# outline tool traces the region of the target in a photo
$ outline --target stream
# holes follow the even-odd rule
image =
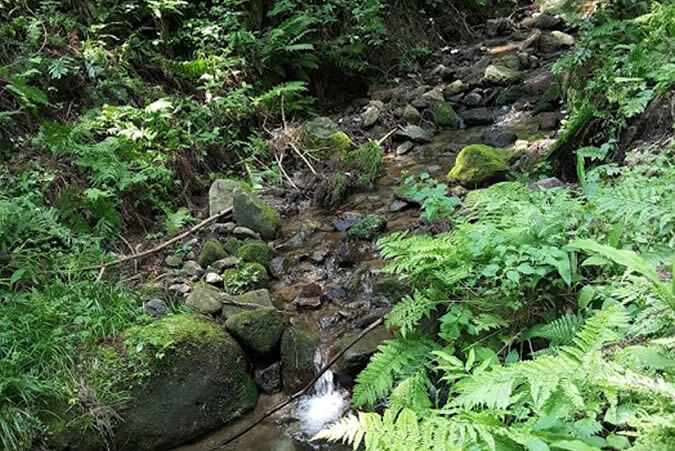
[[[299,214],[287,218],[283,223],[282,236],[277,247],[286,265],[269,288],[279,299],[287,296],[283,292],[293,286],[320,285],[324,294],[332,290],[342,295],[315,308],[298,308],[293,319],[319,329],[323,345],[314,360],[319,369],[330,357],[339,338],[347,332],[363,329],[389,311],[392,303],[374,293],[373,284],[385,263],[379,258],[372,242],[358,242],[353,249],[345,249],[344,233],[336,231],[336,223],[375,212],[387,216],[387,233],[413,229],[419,218],[419,210],[413,204],[393,212],[394,188],[401,182],[402,174],[417,175],[425,172],[442,182],[453,165],[457,152],[466,145],[484,142],[485,133],[505,131],[513,133],[520,139],[536,140],[537,127],[530,115],[503,108],[492,125],[476,126],[463,129],[440,131],[430,143],[415,151],[399,156],[392,152],[386,154],[381,175],[372,191],[350,195],[335,212],[330,213],[308,206],[299,208]],[[217,446],[287,398],[285,394],[262,395],[255,410],[236,422],[191,443],[178,447],[175,451],[247,450],[254,451],[293,451],[316,450],[345,451],[351,448],[342,445],[310,442],[312,436],[341,417],[350,407],[350,391],[341,385],[335,373],[328,369],[316,383],[313,391],[275,414],[235,441],[225,446]],[[344,265],[345,253],[354,264]]]

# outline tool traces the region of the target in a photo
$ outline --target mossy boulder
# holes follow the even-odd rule
[[[341,131],[339,131],[332,134],[330,138],[331,143],[331,147],[336,151],[341,152],[346,152],[354,148],[353,142],[349,136],[345,133]]]
[[[282,336],[281,343],[282,377],[284,392],[288,394],[294,394],[310,382],[317,372],[316,365],[314,359],[320,343],[320,339],[317,333],[310,329],[297,326],[292,326],[286,328]]]
[[[283,314],[273,307],[269,307],[232,314],[228,318],[225,324],[226,328],[241,344],[259,354],[267,354],[273,350],[279,342],[285,326],[285,320]]]
[[[384,216],[375,214],[371,214],[361,219],[354,225],[347,232],[350,237],[363,240],[371,240],[380,232],[386,228],[387,219]]]
[[[204,282],[198,282],[193,287],[191,292],[184,303],[197,312],[204,314],[214,314],[219,312],[222,307],[222,298],[224,293],[211,285]]]
[[[459,126],[460,122],[459,117],[452,106],[446,102],[440,102],[435,104],[433,110],[436,123],[442,126],[446,126],[455,127]]]
[[[236,255],[241,261],[246,262],[259,263],[267,268],[271,261],[276,255],[276,251],[265,243],[263,242],[248,242],[244,244],[236,251]]]
[[[198,261],[201,266],[205,268],[207,267],[216,261],[224,258],[228,256],[222,245],[216,238],[211,238],[206,240],[202,246],[199,256]]]
[[[474,186],[486,182],[502,179],[508,170],[508,155],[505,151],[501,151],[486,145],[475,144],[466,147],[458,154],[455,164],[448,176],[452,180],[454,180],[466,185]]]
[[[127,395],[128,401],[116,410],[119,417],[113,424],[113,444],[116,449],[146,451],[165,450],[225,424],[256,406],[258,393],[241,346],[218,324],[190,314],[167,317],[144,326],[135,327],[123,332],[119,346],[101,345],[88,359],[90,369],[86,375],[88,387],[96,386],[96,380],[114,385],[118,393]],[[59,437],[68,437],[67,449],[92,450],[106,449],[105,444],[95,438],[95,433],[78,429],[78,421],[67,421]]]
[[[231,294],[241,294],[248,291],[267,287],[269,283],[269,277],[266,268],[259,263],[243,263],[237,267],[228,269],[223,273],[223,280],[226,291]]]
[[[232,255],[236,255],[237,250],[243,245],[242,241],[236,238],[228,238],[225,242],[223,246],[224,250],[229,254]]]
[[[266,240],[272,240],[276,238],[281,227],[281,221],[278,213],[270,206],[265,202],[251,194],[241,189],[234,191],[233,210],[234,219],[237,225],[245,227],[259,233],[262,238]]]
[[[561,99],[562,93],[560,85],[556,83],[548,87],[542,94],[536,103],[534,107],[534,114],[557,110],[559,101]]]

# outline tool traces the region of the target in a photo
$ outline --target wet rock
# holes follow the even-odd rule
[[[235,227],[235,224],[231,222],[225,223],[216,223],[211,225],[208,229],[212,234],[219,235],[226,235],[232,233]]]
[[[209,190],[209,212],[211,217],[233,206],[234,191],[237,189],[241,189],[241,185],[236,181],[224,179],[219,179],[213,182]]]
[[[483,102],[483,97],[480,92],[479,90],[474,90],[465,96],[464,95],[463,102],[464,104],[470,107],[475,107],[481,105]]]
[[[212,285],[217,285],[222,284],[223,280],[222,276],[220,274],[212,272],[210,272],[206,274],[205,278],[205,282]]]
[[[369,106],[361,115],[362,119],[362,125],[367,128],[368,128],[375,124],[378,120],[380,116],[381,112],[377,107],[373,106]]]
[[[176,283],[178,284],[173,284],[167,288],[169,291],[174,292],[180,294],[185,294],[191,291],[191,289],[190,285],[183,283]]]
[[[276,362],[265,368],[256,370],[254,373],[254,378],[257,385],[264,393],[271,394],[278,393],[281,389],[281,362]]]
[[[405,141],[397,147],[395,151],[396,155],[401,156],[407,154],[414,146],[414,144],[410,141]]]
[[[231,256],[218,260],[209,265],[208,270],[219,273],[227,269],[234,267],[239,263],[239,258],[232,256]]]
[[[214,287],[203,282],[198,282],[193,288],[185,303],[195,311],[204,314],[213,314],[217,313],[221,310],[222,306],[223,293]]]
[[[315,283],[311,283],[300,286],[300,296],[307,297],[318,297],[322,296],[323,292],[321,286]]]
[[[461,116],[467,125],[482,125],[491,124],[494,120],[494,112],[490,109],[483,107],[462,111]]]
[[[338,266],[343,267],[348,267],[353,265],[359,261],[361,257],[361,255],[357,247],[354,243],[347,241],[343,241],[338,247],[335,252],[335,261]]]
[[[496,99],[496,106],[502,106],[511,104],[517,101],[522,95],[521,88],[516,85],[512,85],[501,90],[499,94]]]
[[[519,58],[514,54],[506,54],[499,57],[495,62],[495,67],[503,67],[515,72],[519,71],[521,66]]]
[[[511,20],[505,17],[499,17],[501,18],[489,19],[486,23],[486,32],[489,37],[495,37],[501,34],[508,33],[511,29],[513,24]]]
[[[226,330],[238,341],[246,347],[259,354],[267,354],[275,348],[279,341],[283,332],[285,325],[285,320],[283,314],[273,307],[269,307],[249,311],[245,311],[229,315],[225,323]]]
[[[186,261],[183,265],[181,270],[186,274],[197,277],[201,277],[205,272],[202,266],[198,263],[194,261]]]
[[[143,309],[145,313],[149,316],[153,318],[158,318],[163,317],[167,310],[167,306],[164,300],[158,298],[154,298],[143,303]]]
[[[370,309],[357,317],[354,321],[354,325],[359,328],[365,328],[369,326],[374,322],[378,320],[389,313],[390,308],[378,308],[374,310]]]
[[[371,92],[370,97],[374,100],[378,100],[384,102],[389,102],[393,97],[393,90],[391,89],[378,89],[380,90],[375,90]]]
[[[560,86],[556,84],[551,86],[544,92],[536,103],[533,111],[536,115],[538,113],[557,110],[561,96],[561,90]]]
[[[525,52],[518,52],[517,57],[519,62],[519,66],[522,68],[528,68],[529,66],[529,55]]]
[[[498,128],[494,128],[483,131],[482,138],[483,143],[493,147],[506,147],[514,143],[517,139],[517,135],[507,130],[502,129]]]
[[[276,257],[271,260],[269,264],[269,269],[272,276],[278,279],[284,275],[286,271],[286,258],[282,256]]]
[[[545,190],[562,187],[566,185],[556,177],[549,177],[551,178],[546,178],[529,184],[528,187],[533,190]]]
[[[318,263],[322,263],[326,258],[329,254],[331,252],[327,249],[321,249],[314,252],[310,255],[310,258],[313,262]]]
[[[471,76],[471,80],[478,80],[484,76],[486,68],[489,66],[492,60],[489,56],[484,56],[478,61],[472,65],[469,71]],[[476,83],[471,83],[474,84]]]
[[[539,45],[541,50],[546,53],[552,53],[572,46],[576,43],[574,37],[566,33],[558,31],[553,31],[549,33],[543,33],[539,39]]]
[[[233,231],[233,235],[238,238],[243,239],[261,239],[260,234],[254,231],[247,227],[237,226]]]
[[[278,235],[281,225],[280,217],[276,211],[265,202],[255,197],[251,194],[241,189],[234,191],[233,210],[233,215],[236,223],[240,226],[247,227],[252,230],[259,233],[262,238],[266,240],[273,240]]]
[[[427,85],[422,85],[406,92],[408,100],[409,99],[413,99],[421,97],[425,92],[429,90],[429,86]]]
[[[403,210],[409,206],[409,203],[404,200],[398,199],[393,199],[389,206],[389,211],[392,212],[398,212]]]
[[[199,264],[203,267],[207,267],[214,262],[225,258],[228,256],[222,245],[218,240],[211,238],[206,241],[203,245],[200,252],[198,260],[199,260]]]
[[[535,74],[527,79],[522,83],[522,88],[525,93],[533,95],[540,95],[555,84],[555,75],[551,71],[547,70],[542,72]]]
[[[173,254],[167,256],[164,261],[165,265],[169,266],[170,267],[175,268],[179,267],[182,263],[182,260],[180,256]]]
[[[226,320],[230,315],[263,307],[273,307],[273,306],[268,289],[259,289],[257,290],[253,290],[240,295],[233,295],[223,294],[221,298],[222,308],[221,317]]]
[[[340,301],[346,298],[346,292],[343,288],[339,287],[332,287],[325,291],[324,296],[327,300],[332,301]]]
[[[304,234],[300,233],[297,233],[284,243],[284,247],[288,249],[298,249],[302,247],[304,243]]]
[[[520,77],[520,73],[516,70],[509,68],[505,66],[495,65],[489,65],[485,70],[484,75],[484,79],[486,82],[498,85],[508,85],[513,83],[517,81]]]
[[[317,333],[310,329],[294,325],[287,327],[282,336],[281,343],[282,375],[283,391],[289,395],[295,393],[311,381],[317,372],[317,370],[314,360],[317,351],[320,344],[320,339]]]
[[[247,291],[259,289],[268,287],[269,282],[269,278],[265,267],[258,263],[243,263],[237,267],[228,269],[223,273],[223,281],[225,290],[231,294],[240,294]]]
[[[448,98],[464,92],[468,89],[468,86],[461,80],[456,80],[447,86],[444,91],[444,98]]]
[[[347,215],[337,220],[334,224],[336,230],[340,232],[345,232],[360,220],[360,216],[354,215]]]
[[[397,136],[412,140],[413,141],[421,143],[427,143],[431,141],[431,134],[427,131],[420,127],[415,125],[408,125],[396,133]]]
[[[372,214],[361,219],[352,227],[347,232],[350,237],[363,240],[371,240],[380,232],[386,228],[387,221],[385,217],[380,215]]]
[[[241,261],[246,262],[258,263],[269,268],[269,264],[276,255],[276,251],[265,243],[263,242],[247,242],[240,247],[236,252],[236,255]]]
[[[544,112],[535,116],[535,119],[539,125],[539,129],[545,131],[552,130],[556,129],[560,121],[560,114],[557,112]]]
[[[543,13],[534,13],[533,15],[525,18],[521,21],[520,25],[527,28],[550,29],[554,28],[561,23],[560,18]]]
[[[377,351],[378,346],[384,341],[391,338],[391,335],[384,326],[379,326],[373,330],[346,351],[338,361],[336,367],[339,374],[347,375],[353,378],[365,368],[373,354]],[[346,335],[341,339],[337,343],[331,350],[331,354],[336,354],[351,344],[361,332],[357,331]]]
[[[318,309],[321,305],[321,297],[297,297],[294,302],[295,305],[300,308],[311,309]]]
[[[484,145],[476,144],[465,147],[458,155],[454,166],[448,176],[452,180],[457,181],[465,185],[473,186],[490,181],[494,181],[502,179],[508,170],[507,158],[505,153],[491,147]]]
[[[418,97],[413,99],[410,103],[413,107],[420,109],[423,109],[428,107],[430,103],[428,100],[422,97]]]
[[[121,417],[115,432],[116,449],[129,449],[146,450],[163,450],[221,426],[254,407],[257,402],[258,394],[252,377],[248,371],[246,359],[240,347],[219,324],[201,319],[192,315],[174,315],[124,333],[132,341],[134,336],[155,337],[151,342],[164,351],[161,360],[155,357],[157,347],[149,346],[136,350],[140,355],[133,365],[127,362],[125,355],[105,346],[101,346],[101,353],[105,353],[107,365],[99,365],[97,380],[120,380],[133,387],[129,393],[129,400],[115,412]],[[143,362],[140,370],[153,376],[139,379],[134,372],[139,371],[138,362]],[[94,449],[107,449],[102,446]]]
[[[416,124],[420,122],[421,116],[420,112],[412,105],[408,104],[403,111],[402,117],[410,124]]]
[[[297,290],[292,286],[285,286],[276,290],[276,294],[280,297],[282,301],[286,302],[290,302],[294,301],[297,296]]]

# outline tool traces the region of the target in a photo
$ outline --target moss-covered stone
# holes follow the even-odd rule
[[[352,149],[354,145],[350,137],[346,133],[339,131],[333,134],[330,139],[332,149],[338,152],[347,152]]]
[[[269,283],[269,277],[267,271],[264,266],[259,263],[244,263],[236,268],[227,269],[223,274],[223,278],[225,289],[231,294],[241,294],[248,291],[267,287]]]
[[[236,238],[228,238],[225,242],[223,246],[224,250],[229,254],[232,255],[236,255],[237,250],[243,245],[242,241]]]
[[[115,386],[118,392],[126,395],[127,401],[117,410],[113,428],[114,436],[112,445],[118,449],[163,450],[225,424],[256,405],[258,394],[245,357],[238,343],[217,323],[204,320],[195,315],[173,315],[146,325],[131,328],[124,332],[117,346],[102,345],[87,358],[86,386],[95,388],[99,380]],[[107,448],[93,432],[82,430],[82,425],[76,421],[68,421],[60,437],[69,449],[92,451]]]
[[[320,339],[317,333],[309,329],[296,326],[287,327],[282,336],[281,343],[282,377],[284,393],[293,394],[302,388],[311,381],[317,371],[314,358],[320,343]]]
[[[278,343],[284,329],[285,324],[285,320],[282,313],[275,308],[271,307],[235,313],[229,316],[225,324],[227,330],[241,343],[245,346],[260,354],[267,354],[273,350]]]
[[[458,125],[459,119],[458,115],[450,104],[446,102],[438,102],[434,107],[434,114],[437,124],[444,126],[454,126]]]
[[[347,232],[350,237],[365,240],[372,240],[378,233],[386,228],[386,219],[383,215],[371,214],[361,219],[353,226]]]
[[[273,240],[278,234],[281,227],[281,220],[279,214],[270,206],[265,202],[249,193],[240,189],[235,191],[233,203],[233,213],[236,224],[245,227],[259,233],[262,238],[266,240]]]
[[[211,264],[216,261],[224,258],[228,255],[224,249],[222,245],[216,238],[211,238],[206,240],[202,246],[198,260],[200,265],[205,268]]]
[[[276,251],[265,243],[263,242],[257,242],[248,242],[244,244],[237,250],[236,255],[241,261],[246,262],[259,263],[267,268],[270,262],[276,255]]]
[[[561,89],[559,84],[554,84],[547,88],[536,103],[534,107],[534,114],[541,113],[539,112],[553,111],[557,109],[557,104],[560,99],[562,94]]]
[[[503,178],[508,170],[508,154],[486,145],[475,144],[466,147],[458,154],[455,164],[448,176],[451,179],[467,185],[474,185]]]
[[[484,80],[489,83],[500,85],[507,85],[511,84],[515,82],[520,78],[520,74],[518,71],[508,67],[500,65],[489,65],[485,70],[484,76]]]

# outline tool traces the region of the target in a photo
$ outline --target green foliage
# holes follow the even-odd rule
[[[347,233],[350,237],[363,240],[371,240],[381,231],[386,227],[386,217],[376,214],[370,214],[361,219],[349,229]]]
[[[374,183],[381,169],[382,165],[383,152],[381,147],[376,141],[370,141],[365,143],[358,148],[348,152],[345,155],[345,163],[352,169],[359,173],[358,182],[362,185],[367,186]]]
[[[666,148],[661,156],[630,155],[640,162],[607,178],[607,172],[591,173],[586,180],[596,185],[584,193],[573,193],[568,188],[534,191],[519,183],[501,183],[468,194],[448,233],[430,236],[393,233],[377,242],[389,265],[383,270],[406,278],[413,290],[391,309],[386,324],[398,334],[381,348],[358,378],[353,394],[355,407],[368,408],[383,398],[386,402],[384,413],[363,413],[348,417],[318,435],[316,439],[341,440],[357,448],[388,450],[463,449],[517,450],[532,449],[657,449],[675,433],[671,422],[675,408],[675,356],[673,324],[675,293],[669,279],[673,246],[669,210],[673,202],[671,169]],[[611,193],[627,193],[626,198],[645,199],[643,215],[634,204],[614,201]],[[423,349],[419,343],[434,343]]]
[[[422,216],[428,220],[433,221],[437,219],[448,220],[450,219],[454,211],[461,203],[458,197],[447,197],[447,185],[437,182],[430,177],[428,173],[422,173],[419,177],[419,182],[415,183],[414,177],[407,177],[398,190],[400,196],[406,199],[421,205],[423,212]]]

